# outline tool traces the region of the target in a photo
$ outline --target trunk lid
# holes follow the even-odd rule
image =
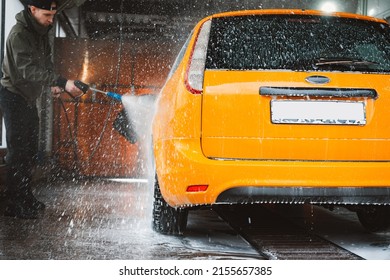
[[[205,70],[202,111],[202,148],[205,155],[211,158],[230,159],[278,160],[361,161],[390,161],[390,81],[387,75],[374,74],[327,72],[311,73],[288,71],[241,71]],[[314,85],[307,82],[307,77],[327,77],[330,82],[325,85]],[[291,95],[281,89],[295,89]],[[325,91],[329,94],[309,94]],[[350,93],[351,91],[359,94],[339,94],[345,92]],[[366,93],[377,93],[372,95]]]

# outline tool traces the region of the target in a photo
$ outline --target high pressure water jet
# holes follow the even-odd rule
[[[112,127],[128,141],[133,144],[137,142],[137,134],[134,127],[133,120],[132,121],[124,108],[119,113],[115,120]],[[79,88],[83,92],[83,96],[89,90],[96,92],[101,93],[114,100],[122,102],[122,95],[114,92],[107,91],[103,91],[89,86],[89,85],[78,80],[74,81],[75,86]],[[73,99],[77,98],[71,95]]]

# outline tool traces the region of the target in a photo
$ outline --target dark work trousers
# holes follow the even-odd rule
[[[31,194],[32,171],[36,161],[38,150],[39,124],[39,119],[36,104],[30,104],[21,96],[13,93],[2,87],[0,93],[0,108],[3,114],[6,131],[7,154],[6,157],[7,172],[6,185],[6,194],[9,201],[18,200],[22,201]]]

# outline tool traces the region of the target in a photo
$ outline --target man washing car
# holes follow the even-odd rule
[[[38,149],[39,117],[36,105],[37,100],[43,92],[50,89],[53,95],[57,96],[65,90],[70,93],[78,94],[82,93],[74,84],[74,80],[69,80],[55,73],[53,63],[51,47],[49,41],[49,31],[52,27],[57,9],[57,2],[52,0],[28,0],[25,9],[16,15],[16,23],[12,28],[8,36],[6,46],[6,53],[2,67],[3,76],[1,80],[0,103],[0,109],[3,114],[6,130],[7,154],[6,159],[7,169],[6,188],[7,202],[4,215],[8,216],[27,219],[37,218],[39,211],[44,209],[45,205],[34,197],[32,190],[32,171],[36,161]]]

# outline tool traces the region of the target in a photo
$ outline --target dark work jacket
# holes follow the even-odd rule
[[[48,35],[49,28],[41,25],[36,21],[27,9],[17,14],[15,18],[17,22],[12,28],[8,36],[6,46],[6,54],[2,65],[3,77],[0,83],[11,92],[22,96],[30,103],[34,103],[43,91],[45,87],[54,86],[59,76],[54,73],[54,66],[52,60],[52,53]]]

